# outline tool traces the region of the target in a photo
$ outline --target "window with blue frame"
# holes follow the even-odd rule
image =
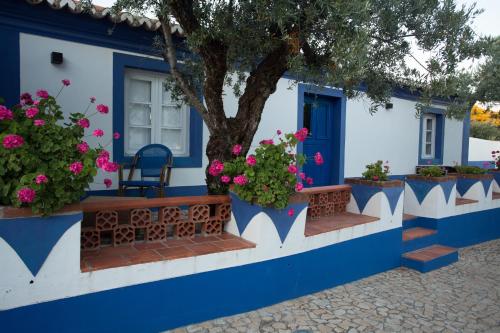
[[[443,164],[444,140],[444,110],[437,108],[427,108],[420,117],[420,131],[419,154],[419,165],[430,164]]]
[[[115,160],[119,162],[130,162],[135,153],[142,147],[149,144],[160,143],[170,148],[174,155],[174,167],[201,167],[202,161],[202,119],[194,109],[186,105],[180,105],[174,101],[165,86],[165,81],[168,75],[169,67],[164,61],[143,57],[133,56],[114,52],[113,61],[113,130],[124,134],[113,143],[113,155]]]

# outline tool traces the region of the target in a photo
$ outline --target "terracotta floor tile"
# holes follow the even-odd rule
[[[447,255],[456,251],[456,249],[450,247],[439,245],[433,245],[433,246],[403,254],[404,257],[410,259],[424,262],[433,260],[442,256]]]
[[[163,242],[168,247],[175,247],[180,246],[191,245],[195,243],[190,239],[169,239]]]
[[[414,227],[416,228],[411,228],[403,231],[403,241],[409,241],[415,239],[432,235],[437,233],[437,231],[436,230],[418,227]]]
[[[493,192],[492,195],[492,199],[495,200],[500,199],[500,192]]]
[[[196,255],[194,251],[191,250],[184,246],[179,246],[177,247],[170,248],[155,250],[155,251],[162,255],[164,259],[169,260],[182,258],[194,256]]]
[[[219,238],[216,236],[197,236],[192,239],[191,239],[193,243],[198,244],[210,242],[217,241],[219,241]]]
[[[129,260],[121,256],[100,256],[98,257],[90,258],[86,260],[87,264],[91,267],[92,270],[96,270],[101,269],[125,266],[129,265]]]
[[[235,250],[244,249],[249,247],[249,245],[242,241],[238,239],[230,239],[226,240],[221,240],[210,243],[224,251],[228,251]]]
[[[306,237],[313,236],[319,234],[337,230],[367,223],[378,221],[379,219],[375,217],[359,214],[349,213],[348,212],[328,217],[322,217],[317,220],[313,220],[309,219],[306,221],[305,234]]]
[[[124,256],[130,261],[131,264],[136,264],[150,262],[158,261],[163,260],[163,256],[159,254],[156,250],[142,250],[137,253]]]
[[[167,245],[165,243],[161,242],[156,242],[152,243],[138,243],[134,245],[135,248],[140,251],[145,250],[158,249],[162,249],[167,247]]]
[[[205,243],[201,244],[198,244],[186,246],[189,249],[195,253],[195,255],[203,255],[212,253],[221,252],[221,249],[215,245],[211,243]]]
[[[455,204],[457,205],[455,206],[470,204],[476,203],[479,201],[470,199],[462,198],[456,198]]]
[[[124,255],[128,254],[137,253],[138,250],[132,245],[121,245],[123,246],[118,246],[114,247],[112,246],[101,248],[98,255],[101,256],[105,256],[110,255],[114,256],[119,255]]]
[[[217,235],[218,238],[223,240],[228,239],[239,239],[241,238],[237,236],[230,233],[225,232],[220,235]]]

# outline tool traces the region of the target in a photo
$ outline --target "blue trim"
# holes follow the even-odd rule
[[[311,251],[257,263],[142,284],[32,305],[4,311],[0,311],[0,319],[3,331],[20,333],[27,332],[90,333],[94,332],[147,333],[155,333],[193,323],[244,312],[316,292],[398,267],[401,260],[401,229],[397,228]]]
[[[403,245],[402,252],[405,253],[413,251],[427,247],[436,244],[438,239],[438,234],[436,233],[434,234],[423,237],[416,238],[411,240],[403,241]]]
[[[418,157],[419,165],[443,165],[444,145],[445,116],[446,109],[438,108],[431,108],[429,107],[424,110],[420,118],[419,139],[419,153]],[[422,158],[422,154],[423,146],[422,148],[423,132],[423,115],[427,113],[428,114],[434,114],[436,118],[435,148],[434,154],[434,158],[430,159],[426,158]]]
[[[17,254],[34,276],[36,276],[54,246],[68,229],[78,222],[82,220],[83,216],[81,212],[76,214],[52,216],[44,218],[36,217],[5,219],[0,219],[0,238],[4,239],[12,248]]]
[[[422,273],[425,273],[449,265],[458,261],[458,251],[456,251],[446,255],[438,257],[432,260],[424,262],[413,260],[408,258],[402,257],[402,266],[414,269]]]
[[[114,52],[113,55],[113,130],[124,134],[124,88],[125,69],[130,68],[165,73],[169,73],[169,67],[164,61],[143,57],[135,56]],[[179,168],[202,167],[202,158],[203,122],[201,117],[195,109],[191,107],[190,112],[190,142],[189,147],[190,151],[188,157],[174,157],[174,167]],[[118,139],[113,141],[113,156],[114,160],[120,163],[131,163],[133,157],[124,155],[124,135]]]
[[[439,186],[442,190],[445,197],[446,203],[448,203],[453,188],[456,184],[456,180],[451,180],[443,182],[439,182],[423,180],[413,179],[407,179],[406,182],[413,191],[420,205],[424,200],[427,195],[435,186]]]
[[[366,206],[366,205],[373,196],[380,192],[384,193],[389,203],[391,214],[393,214],[396,208],[402,193],[404,190],[404,186],[398,187],[385,187],[369,185],[357,184],[351,184],[352,193],[361,215]]]
[[[20,55],[19,32],[15,30],[3,27],[0,22],[0,41],[2,41],[2,47],[4,51],[0,53],[0,95],[5,101],[5,105],[8,107],[19,103],[20,90]]]
[[[188,196],[196,196],[207,195],[208,191],[206,185],[198,185],[194,186],[183,186],[165,187],[165,192],[167,197]],[[87,191],[84,197],[85,198],[89,196],[117,196],[118,192],[117,190],[96,190],[92,191]],[[136,189],[131,189],[126,191],[126,196],[140,196],[140,190]],[[157,191],[152,190],[145,191],[145,196],[149,198],[153,198],[157,196]]]
[[[461,163],[463,165],[468,165],[469,148],[470,126],[470,109],[466,114],[463,120],[463,125],[462,142]]]
[[[309,84],[299,83],[298,88],[297,119],[297,129],[302,128],[303,122],[303,111],[305,94],[313,94],[322,96],[340,98],[340,112],[335,112],[333,118],[333,136],[332,145],[334,154],[332,157],[332,164],[333,168],[336,172],[332,175],[332,184],[344,184],[344,170],[345,148],[346,107],[346,98],[342,90],[338,89],[314,86]],[[299,143],[297,149],[297,153],[303,153],[303,143]]]

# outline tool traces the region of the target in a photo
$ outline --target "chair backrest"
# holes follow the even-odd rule
[[[137,163],[135,167],[140,168],[141,172],[141,178],[148,177],[160,177],[161,171],[163,166],[167,165],[171,166],[173,162],[173,155],[170,149],[164,145],[158,144],[151,144],[141,148],[136,154],[137,158]]]

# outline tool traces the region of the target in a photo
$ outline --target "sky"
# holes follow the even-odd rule
[[[473,25],[474,28],[477,33],[483,35],[491,35],[493,36],[500,35],[500,25],[497,20],[499,19],[500,11],[500,0],[456,0],[459,5],[463,4],[470,5],[475,2],[477,4],[477,8],[481,8],[485,10],[476,20]],[[112,5],[116,0],[93,0],[94,4],[103,6],[108,7]]]

